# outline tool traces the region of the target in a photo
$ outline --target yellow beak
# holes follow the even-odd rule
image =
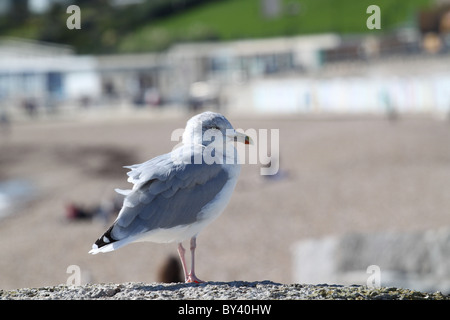
[[[234,130],[234,132],[230,134],[227,134],[227,137],[231,138],[234,141],[238,142],[242,142],[245,144],[253,145],[254,144],[252,138],[247,135],[243,133],[238,132]]]

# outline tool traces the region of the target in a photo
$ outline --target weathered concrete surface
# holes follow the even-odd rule
[[[439,292],[433,293],[426,293],[404,289],[392,288],[370,288],[362,286],[318,285],[282,284],[266,281],[250,282],[234,281],[232,282],[210,282],[202,284],[189,284],[179,283],[167,284],[153,283],[91,284],[80,286],[69,286],[63,285],[51,287],[33,288],[27,288],[5,291],[0,289],[0,299],[6,300],[11,299],[27,299],[84,300],[89,299],[130,300],[143,299],[168,300],[220,300],[224,299],[229,300],[289,300],[296,299],[319,300],[327,299],[336,300],[421,300],[450,300],[450,297]]]

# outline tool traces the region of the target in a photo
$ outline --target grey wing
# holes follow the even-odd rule
[[[171,228],[176,226],[189,224],[197,221],[202,208],[212,200],[218,194],[229,179],[228,172],[219,164],[189,164],[181,163],[175,164],[169,156],[163,155],[143,164],[129,167],[133,170],[128,174],[136,186],[125,198],[123,207],[116,221],[110,230],[110,241],[120,240],[159,228]]]

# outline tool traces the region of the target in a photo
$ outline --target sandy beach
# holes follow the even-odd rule
[[[257,281],[266,279],[282,283],[292,283],[292,244],[303,239],[358,232],[431,230],[450,226],[450,123],[427,117],[408,116],[393,122],[379,116],[339,117],[271,116],[257,117],[230,115],[229,119],[235,128],[280,129],[280,179],[270,179],[260,175],[261,165],[243,165],[240,178],[230,203],[224,213],[199,235],[197,243],[196,272],[201,279],[214,281]],[[68,221],[65,208],[70,202],[90,209],[115,198],[114,188],[128,188],[125,165],[143,162],[157,155],[171,151],[177,143],[169,139],[173,130],[184,127],[189,115],[161,116],[151,114],[141,117],[120,117],[101,120],[95,119],[12,123],[11,132],[0,137],[0,181],[25,180],[34,186],[36,193],[31,201],[21,203],[11,215],[0,219],[0,289],[39,287],[66,283],[68,277],[67,268],[72,265],[80,266],[83,283],[157,282],[158,270],[167,257],[176,255],[176,244],[160,244],[146,243],[132,244],[112,253],[93,255],[88,254],[92,244],[109,226],[104,220]]]

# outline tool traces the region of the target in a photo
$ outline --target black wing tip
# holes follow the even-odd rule
[[[95,246],[96,244],[97,248],[100,248],[109,244],[116,242],[118,240],[113,239],[111,235],[112,230],[114,226],[113,224],[102,236],[95,241]]]

